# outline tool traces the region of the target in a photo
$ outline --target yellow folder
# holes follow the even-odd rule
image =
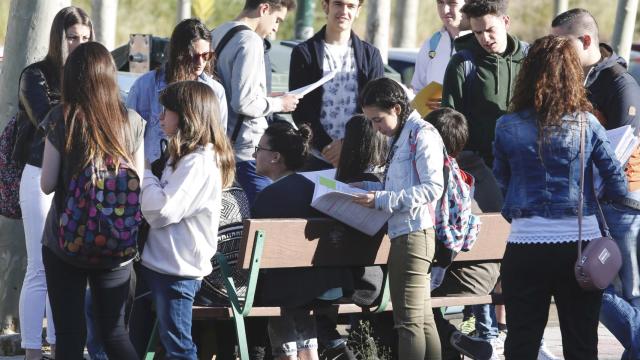
[[[443,89],[442,84],[435,82],[431,82],[417,94],[412,101],[411,104],[414,108],[423,118],[433,110],[426,105],[428,101],[438,100],[442,98],[442,93]]]

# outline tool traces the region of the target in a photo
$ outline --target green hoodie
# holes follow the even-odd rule
[[[507,48],[504,54],[490,54],[483,49],[473,33],[457,38],[454,43],[457,53],[466,48],[472,53],[476,69],[469,74],[470,78],[465,80],[464,59],[460,52],[453,55],[446,70],[444,79],[442,105],[458,110],[466,116],[469,129],[469,139],[464,150],[478,151],[485,159],[492,160],[492,143],[494,139],[496,121],[501,116],[506,113],[513,93],[516,79],[525,57],[525,53],[519,40],[513,36],[508,35]],[[471,82],[465,85],[465,81]]]

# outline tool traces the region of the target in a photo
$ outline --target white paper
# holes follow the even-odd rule
[[[313,83],[303,87],[289,91],[288,94],[298,95],[300,97],[304,96],[310,92],[321,86],[335,77],[338,72],[334,70],[323,77],[319,80]]]
[[[312,207],[327,215],[340,221],[370,236],[374,235],[382,228],[392,214],[375,209],[367,208],[357,204],[353,200],[357,194],[366,194],[367,191],[352,187],[347,184],[321,176],[314,181],[315,187],[312,203]]]
[[[335,179],[336,169],[328,169],[326,170],[315,171],[305,172],[301,172],[298,174],[302,175],[308,179],[312,182],[317,183],[320,176],[330,179]]]

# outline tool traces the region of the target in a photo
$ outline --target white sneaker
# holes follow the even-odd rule
[[[502,355],[504,351],[504,340],[499,337],[488,340],[490,341],[494,354],[498,355]]]
[[[537,360],[558,360],[558,358],[553,355],[550,350],[546,347],[544,342],[542,342],[540,346],[537,358]]]

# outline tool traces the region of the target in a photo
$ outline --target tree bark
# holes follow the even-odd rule
[[[618,4],[613,36],[612,41],[612,47],[617,54],[629,61],[630,52],[633,39],[635,25],[638,7],[638,0],[618,0]]]
[[[390,14],[390,0],[373,0],[368,1],[367,28],[367,41],[371,43],[379,49],[385,65],[388,61],[389,34]]]
[[[179,22],[185,19],[191,18],[191,0],[178,0],[177,13],[177,22]],[[203,21],[205,20],[207,19],[203,19]]]
[[[419,7],[419,0],[398,0],[395,15],[395,23],[393,41],[392,43],[394,47],[415,47],[416,45],[417,19]]]
[[[115,48],[117,18],[118,0],[92,0],[92,20],[97,41],[103,44],[107,49],[112,50]]]
[[[29,64],[42,59],[46,54],[48,48],[49,34],[52,21],[56,13],[62,8],[70,5],[70,0],[12,0],[10,5],[8,26],[4,52],[4,60],[0,77],[0,128],[4,128],[7,121],[17,112],[19,78],[21,71]],[[1,332],[16,329],[18,314],[18,302],[26,265],[26,254],[22,222],[5,218],[0,216],[0,320]]]

